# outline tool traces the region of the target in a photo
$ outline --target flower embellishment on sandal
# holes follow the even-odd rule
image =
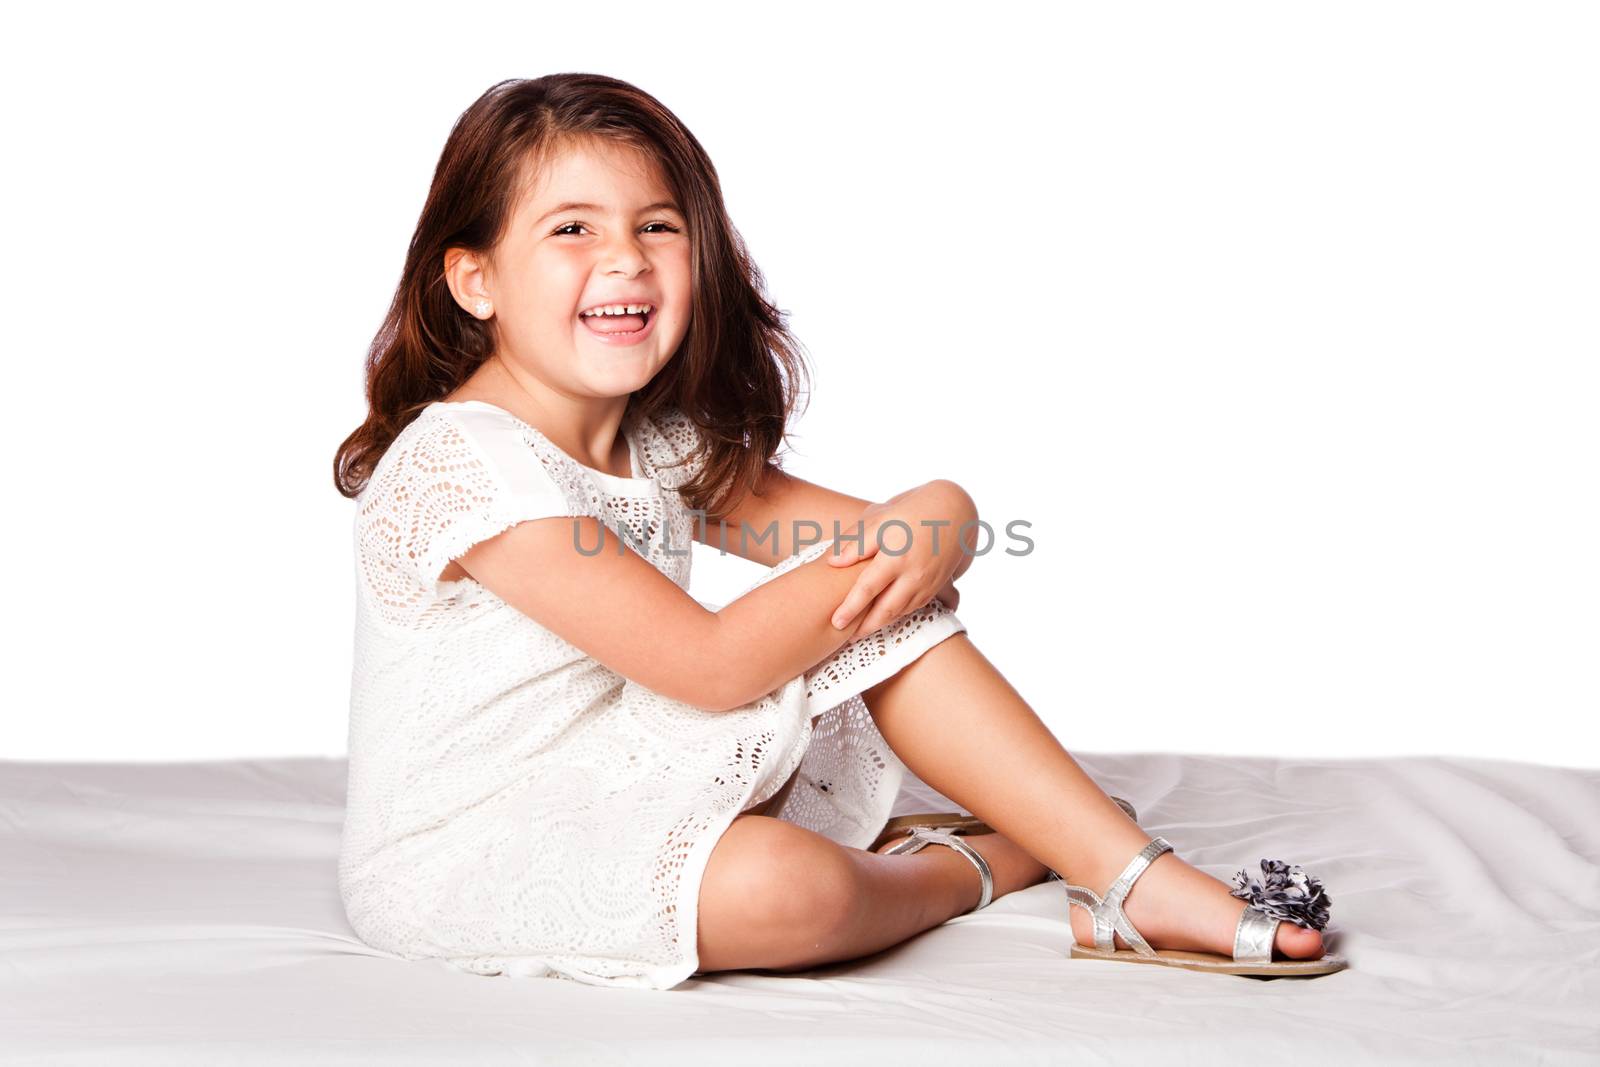
[[[1259,882],[1242,869],[1234,875],[1231,895],[1242,898],[1261,909],[1274,919],[1286,920],[1302,927],[1322,931],[1329,921],[1331,900],[1320,881],[1297,865],[1263,858],[1260,864],[1264,879]]]

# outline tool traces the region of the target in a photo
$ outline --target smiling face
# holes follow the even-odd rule
[[[627,146],[587,139],[557,151],[527,187],[492,255],[482,262],[481,276],[466,272],[458,299],[471,310],[480,292],[492,305],[497,357],[522,381],[532,380],[569,397],[623,397],[646,385],[674,355],[689,325],[691,285],[691,247],[684,215],[652,159]],[[650,308],[645,313],[592,319],[579,314],[601,305]]]

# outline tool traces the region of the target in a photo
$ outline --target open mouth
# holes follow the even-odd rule
[[[644,310],[621,313],[615,312],[583,313],[578,317],[592,335],[602,339],[623,342],[638,339],[646,333],[658,312],[653,305],[627,305],[631,307],[640,307]]]

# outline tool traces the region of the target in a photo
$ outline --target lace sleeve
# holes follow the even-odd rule
[[[525,440],[514,419],[490,411],[469,409],[426,413],[394,447],[376,474],[358,512],[358,549],[375,586],[406,584],[433,597],[444,593],[438,578],[447,565],[476,545],[521,522],[540,518],[584,514],[584,509],[568,499],[545,466],[542,455]]]

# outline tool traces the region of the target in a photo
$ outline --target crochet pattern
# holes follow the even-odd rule
[[[625,479],[587,468],[559,450],[535,428],[491,404],[468,401],[432,404],[399,433],[357,501],[354,532],[357,595],[346,820],[339,864],[340,891],[351,925],[366,943],[409,959],[436,958],[477,974],[547,975],[600,984],[670,989],[695,971],[698,888],[710,850],[736,815],[773,796],[796,771],[796,784],[773,814],[858,848],[867,846],[888,817],[904,770],[877,731],[859,694],[965,626],[938,600],[859,639],[757,701],[727,712],[711,712],[659,695],[607,668],[472,580],[438,581],[446,565],[474,545],[522,521],[553,516],[594,516],[684,590],[688,590],[694,518],[676,491],[697,468],[695,426],[678,412],[625,421],[636,476]],[[819,556],[829,545],[819,542],[764,573],[751,589]]]

